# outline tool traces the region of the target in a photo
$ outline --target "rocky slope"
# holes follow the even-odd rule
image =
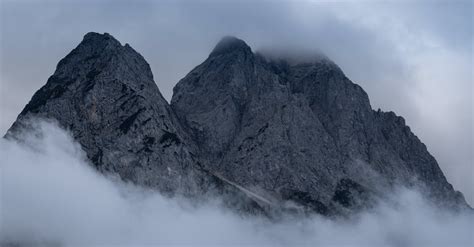
[[[383,197],[383,193],[398,184],[408,186],[421,184],[429,196],[446,205],[467,206],[461,194],[455,191],[445,178],[436,161],[400,117],[394,114],[372,110],[367,94],[357,85],[351,82],[335,64],[324,58],[316,58],[311,61],[297,62],[293,59],[271,60],[253,52],[244,41],[231,37],[223,38],[205,61],[194,69],[175,86],[171,106],[164,100],[155,83],[149,66],[143,58],[127,44],[123,46],[109,34],[88,33],[80,45],[59,62],[55,72],[25,107],[7,135],[13,137],[29,117],[36,116],[56,119],[60,125],[70,130],[81,145],[94,165],[102,172],[117,174],[123,179],[171,194],[178,192],[194,197],[210,191],[229,194],[228,205],[242,204],[245,210],[290,208],[302,208],[325,214],[339,213],[369,205],[372,197]]]

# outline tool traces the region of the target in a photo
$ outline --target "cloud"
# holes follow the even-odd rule
[[[50,1],[3,1],[1,5],[0,94],[0,132],[5,132],[36,90],[42,86],[53,72],[56,63],[70,51],[86,32],[93,31],[110,33],[123,42],[127,42],[144,56],[150,64],[158,86],[166,99],[171,99],[173,86],[193,68],[206,58],[216,42],[224,35],[235,35],[247,41],[254,50],[266,48],[295,48],[312,51],[316,49],[323,51],[342,68],[348,77],[367,91],[373,107],[394,111],[405,118],[407,123],[420,138],[439,162],[448,179],[455,187],[463,192],[470,203],[474,204],[474,157],[473,104],[473,20],[473,1],[449,1],[369,1],[355,2],[279,1],[275,2],[261,1],[139,1],[132,6],[120,1],[70,1],[66,2]]]
[[[286,217],[276,223],[260,217],[241,216],[220,206],[218,197],[197,206],[183,198],[169,198],[152,191],[137,187],[98,173],[91,167],[79,145],[73,141],[69,134],[50,122],[36,122],[34,131],[24,132],[22,142],[0,139],[1,175],[1,193],[0,244],[15,243],[35,246],[42,245],[76,246],[95,245],[159,245],[223,246],[228,245],[264,246],[292,246],[296,245],[311,246],[317,245],[328,246],[468,246],[474,244],[472,235],[474,214],[446,212],[433,207],[415,191],[400,189],[389,201],[380,203],[377,207],[348,219],[327,219],[315,215],[303,219]]]

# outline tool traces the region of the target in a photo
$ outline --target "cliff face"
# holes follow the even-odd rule
[[[12,136],[28,117],[37,116],[56,119],[60,125],[71,131],[98,170],[117,174],[123,179],[168,193],[180,192],[192,197],[213,190],[231,195],[230,205],[245,201],[244,208],[281,208],[291,201],[304,208],[324,214],[338,213],[368,205],[373,197],[383,197],[383,192],[395,185],[423,184],[426,192],[437,201],[449,205],[467,205],[460,193],[455,191],[447,181],[435,160],[405,124],[403,119],[394,114],[372,110],[367,94],[357,85],[351,82],[335,64],[323,57],[301,63],[271,60],[253,52],[243,41],[232,37],[223,38],[205,61],[194,69],[176,85],[170,107],[163,98],[155,83],[149,66],[140,54],[127,45],[123,46],[109,34],[88,33],[80,45],[59,62],[55,72],[24,108],[8,134]]]

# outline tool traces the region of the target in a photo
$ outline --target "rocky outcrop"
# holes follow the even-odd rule
[[[116,174],[124,180],[157,189],[166,194],[182,193],[188,196],[198,197],[206,193],[225,194],[228,206],[255,213],[288,210],[314,211],[325,215],[336,214],[366,207],[374,197],[383,197],[383,193],[397,184],[405,185],[422,184],[429,196],[448,205],[466,206],[464,199],[447,181],[435,160],[405,124],[404,120],[394,114],[372,110],[368,97],[361,87],[351,82],[333,62],[321,57],[299,62],[295,59],[270,59],[253,52],[244,41],[228,36],[218,44],[205,61],[194,69],[176,85],[170,107],[158,90],[148,63],[127,44],[123,46],[109,34],[88,33],[79,45],[58,64],[55,72],[25,107],[6,136],[14,138],[17,130],[32,116],[56,119],[60,125],[70,130],[96,168],[101,172]]]

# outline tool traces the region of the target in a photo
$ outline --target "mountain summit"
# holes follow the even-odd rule
[[[411,131],[403,119],[392,112],[373,111],[364,89],[349,80],[338,66],[326,58],[307,63],[274,61],[256,53],[243,41],[234,37],[225,37],[215,47],[208,58],[176,84],[170,106],[164,99],[155,84],[149,65],[140,54],[127,45],[123,46],[109,34],[88,33],[77,47],[59,62],[55,72],[43,87],[35,93],[7,134],[14,137],[17,130],[32,116],[52,118],[71,131],[97,169],[102,172],[117,174],[123,179],[167,193],[183,193],[189,196],[197,196],[211,191],[227,195],[227,204],[246,210],[299,209],[314,211],[326,215],[345,213],[369,206],[374,198],[384,198],[384,194],[399,185],[421,187],[428,197],[444,206],[468,207],[461,193],[454,190],[425,146]]]
[[[211,53],[210,56],[215,56],[227,53],[238,52],[240,52],[251,53],[251,49],[244,41],[232,36],[226,36],[220,40]]]
[[[327,59],[299,63],[282,61],[274,62],[257,54],[241,52],[228,52],[223,55],[210,57],[194,69],[176,85],[171,103],[172,108],[189,134],[201,149],[200,161],[227,179],[248,188],[253,188],[270,197],[311,205],[322,214],[337,208],[351,208],[363,206],[374,195],[382,198],[387,190],[397,185],[410,186],[421,183],[426,189],[426,193],[440,202],[448,204],[465,204],[464,198],[446,180],[436,161],[428,152],[425,146],[410,130],[403,119],[395,114],[372,110],[367,94],[362,88],[348,79],[336,64]],[[223,43],[242,43],[232,39]],[[219,50],[222,42],[214,49]]]
[[[140,54],[127,45],[123,46],[115,38],[108,34],[88,33],[80,44],[59,62],[55,72],[41,89],[35,93],[18,118],[12,128],[14,129],[21,120],[33,114],[37,116],[56,119],[60,125],[70,130],[99,171],[118,174],[124,180],[156,188],[164,192],[171,192],[177,190],[191,190],[198,188],[189,182],[199,180],[189,148],[188,141],[179,126],[168,104],[162,96],[155,83],[149,65]],[[197,177],[192,179],[187,177]]]

